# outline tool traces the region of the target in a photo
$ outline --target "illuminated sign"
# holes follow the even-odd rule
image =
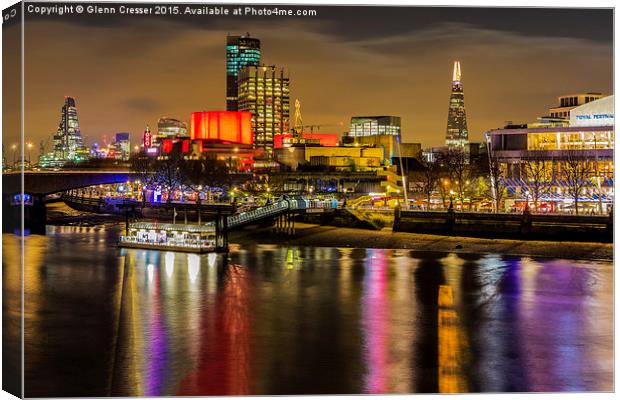
[[[190,133],[191,139],[206,139],[226,141],[243,144],[253,144],[253,137],[251,125],[251,112],[228,112],[214,111],[212,112],[192,112],[190,120]]]
[[[575,115],[576,119],[584,120],[585,119],[589,120],[590,119],[610,119],[614,118],[614,114],[593,114],[589,115]]]
[[[149,128],[147,127],[148,128],[144,131],[143,140],[143,144],[145,148],[150,148],[152,145],[152,134]]]

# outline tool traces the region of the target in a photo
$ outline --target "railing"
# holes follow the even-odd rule
[[[246,224],[251,222],[260,220],[264,218],[275,216],[292,208],[287,200],[280,200],[273,204],[228,217],[228,227],[231,228]]]

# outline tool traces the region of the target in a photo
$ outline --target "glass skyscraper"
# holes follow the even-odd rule
[[[254,134],[254,147],[264,149],[266,158],[271,158],[274,145],[274,135],[288,133],[289,129],[290,102],[289,85],[289,78],[283,69],[272,66],[247,66],[239,72],[238,93],[238,111],[248,111],[252,113],[252,130]]]
[[[260,40],[255,38],[251,38],[249,33],[244,36],[227,36],[226,57],[226,72],[227,76],[226,95],[226,111],[239,111],[238,106],[238,75],[240,70],[247,66],[258,66],[260,63]]]
[[[468,142],[468,135],[463,87],[461,80],[461,70],[459,61],[455,61],[454,64],[452,84],[452,90],[450,98],[446,136],[446,145],[449,147],[457,146],[464,147]]]
[[[89,150],[83,146],[83,140],[80,131],[75,100],[71,97],[65,97],[65,101],[62,108],[59,126],[57,131],[53,138],[53,149],[49,154],[40,156],[40,163],[42,167],[53,166],[61,166],[69,162],[81,162],[89,159]]]

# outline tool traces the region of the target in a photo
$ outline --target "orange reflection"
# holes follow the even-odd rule
[[[438,296],[438,371],[439,393],[462,393],[467,391],[467,386],[463,372],[463,361],[466,345],[463,334],[460,330],[459,318],[453,307],[453,300],[452,287],[445,285],[440,285]]]

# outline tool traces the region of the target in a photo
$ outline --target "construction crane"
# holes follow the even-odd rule
[[[304,125],[302,116],[301,111],[301,103],[298,98],[295,101],[295,105],[294,122],[292,130],[293,136],[296,138],[302,138],[305,128],[309,128],[310,133],[314,133],[315,127],[317,130],[323,127],[342,126],[338,124],[322,124]]]

